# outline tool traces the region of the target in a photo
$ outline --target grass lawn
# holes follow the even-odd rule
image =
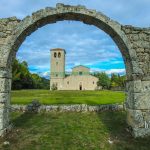
[[[103,91],[58,91],[40,90],[20,90],[16,91],[12,91],[11,96],[11,103],[14,104],[26,104],[30,103],[33,99],[37,99],[38,100],[43,104],[109,104],[120,103],[124,102],[125,97],[125,93],[124,92],[110,91],[107,90]]]
[[[127,125],[125,120],[126,116],[125,112],[113,112],[91,113],[81,113],[69,112],[64,113],[54,112],[49,113],[30,114],[16,113],[12,113],[12,121],[14,125],[13,131],[5,136],[4,139],[0,138],[0,149],[5,150],[102,150],[100,149],[109,150],[149,150],[150,146],[149,141],[150,141],[150,137],[142,139],[140,138],[134,139],[126,130]],[[5,141],[9,141],[11,145],[4,146],[3,143]],[[114,143],[109,143],[109,140],[113,142]]]

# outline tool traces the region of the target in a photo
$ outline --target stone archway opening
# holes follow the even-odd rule
[[[5,33],[5,31],[9,30],[5,36],[2,40],[0,48],[0,96],[1,100],[0,125],[0,134],[2,135],[6,130],[9,126],[9,108],[10,102],[11,80],[11,67],[17,51],[20,46],[27,36],[39,28],[47,24],[54,23],[58,21],[67,20],[71,20],[80,21],[86,24],[90,24],[95,26],[102,30],[110,36],[119,48],[124,60],[126,68],[127,80],[126,90],[127,94],[126,104],[127,116],[127,120],[128,124],[132,127],[133,131],[135,137],[144,136],[150,134],[150,128],[145,128],[145,124],[149,125],[150,119],[149,115],[150,109],[150,105],[149,100],[150,96],[149,92],[150,88],[150,79],[149,77],[150,73],[149,56],[150,44],[149,46],[150,38],[149,40],[150,29],[142,29],[136,28],[129,26],[124,26],[115,21],[112,20],[101,13],[95,11],[87,9],[83,6],[70,6],[61,4],[57,4],[56,8],[46,8],[38,11],[29,16],[22,20],[19,20],[15,18],[9,18],[2,21],[2,24],[11,24],[3,29]],[[138,33],[138,37],[134,35]],[[142,43],[143,44],[139,44],[139,40]],[[141,50],[143,52],[141,55]],[[136,46],[138,45],[138,49]],[[142,46],[142,48],[139,47]]]

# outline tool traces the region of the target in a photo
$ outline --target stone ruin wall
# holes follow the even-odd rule
[[[150,60],[150,28],[142,28],[130,26],[122,26],[122,30],[124,31],[131,43],[131,48],[135,50],[136,51],[137,59],[139,66],[141,70],[142,71],[137,73],[141,73],[140,74],[139,78],[143,80],[150,80],[150,62],[149,64]]]
[[[19,24],[20,20],[15,17],[10,17],[12,18],[4,18],[0,19],[0,55],[1,53],[0,58],[0,68],[3,68],[4,70],[5,66],[7,60],[4,59],[7,54],[7,51],[2,49],[3,46],[7,46],[5,47],[9,46],[9,43],[7,43],[8,39],[11,37],[14,30],[17,25]]]
[[[140,69],[140,71],[139,71],[132,76],[133,80],[132,81],[128,80],[126,84],[128,93],[127,92],[126,107],[128,115],[127,121],[129,125],[131,125],[134,131],[135,136],[142,136],[148,134],[149,134],[150,130],[150,28],[142,28],[130,26],[122,26],[122,30],[124,31],[131,43],[131,48],[135,50],[136,52],[137,59],[135,60]]]
[[[7,48],[8,44],[7,42],[8,38],[12,35],[13,30],[17,25],[19,22],[19,20],[15,17],[11,17],[13,18],[8,18],[0,19],[0,129],[6,129],[6,127],[9,127],[9,117],[10,97],[9,98],[10,94],[9,94],[11,87],[11,71],[7,68],[5,68],[5,64],[7,60],[5,60],[5,55],[7,55],[7,52],[2,49],[3,46],[6,46]],[[5,131],[0,130],[0,135]]]
[[[134,67],[134,72],[129,70],[128,71],[133,73],[129,77],[126,84],[127,98],[125,103],[127,112],[127,121],[130,126],[132,126],[133,130],[135,136],[143,136],[150,133],[150,28],[141,28],[130,26],[125,26],[121,25],[121,30],[127,37],[131,44],[131,52],[135,51],[134,52],[134,57],[130,59],[127,59],[127,61],[132,61],[133,69]],[[9,108],[7,108],[10,104],[9,99],[10,101],[10,96],[9,92],[11,91],[11,69],[8,67],[6,68],[7,61],[10,61],[6,59],[8,55],[9,51],[6,50],[11,43],[8,42],[12,35],[14,30],[21,21],[15,17],[0,19],[0,129],[4,129],[9,123]],[[37,13],[33,13],[33,18],[41,13],[39,10]],[[64,11],[60,4],[57,9],[60,9],[60,12]],[[65,6],[66,10],[72,9],[71,6]],[[82,11],[86,10],[89,14],[85,7],[80,7]],[[92,11],[90,12],[96,14],[96,11]],[[53,8],[46,8],[48,9],[56,10]],[[0,130],[1,135],[2,130]],[[88,22],[87,18],[85,19]],[[28,22],[28,18],[27,19]]]

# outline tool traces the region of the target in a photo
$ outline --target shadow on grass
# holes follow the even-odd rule
[[[18,117],[17,112],[15,115],[17,115],[17,117],[15,116],[14,120],[13,118],[12,120],[12,124],[13,122],[14,127],[27,127],[31,124],[28,122],[32,121],[33,117],[34,119],[37,114],[35,113],[21,113]]]
[[[13,125],[13,129],[2,138],[0,138],[0,150],[2,149],[3,150],[10,150],[14,149],[12,150],[20,149],[16,147],[22,142],[18,143],[19,139],[21,139],[22,133],[27,130],[27,129],[31,127],[31,123],[29,123],[33,121],[31,120],[34,119],[36,115],[36,114],[15,112],[14,111],[11,115],[11,122]],[[6,142],[4,141],[9,141],[11,144],[6,145],[2,143]]]
[[[112,142],[113,140],[113,144],[114,148],[122,150],[126,149],[131,150],[149,150],[150,148],[150,143],[149,145],[150,137],[140,138],[134,138],[131,134],[131,133],[126,130],[128,130],[128,126],[126,122],[126,113],[125,111],[111,112],[107,111],[107,112],[98,113],[97,115],[99,116],[100,121],[102,121],[105,126],[106,127],[109,134],[109,137]]]
[[[106,112],[97,113],[99,119],[98,118],[98,123],[100,122],[99,121],[103,123],[102,130],[106,129],[108,134],[108,138],[104,144],[105,147],[105,143],[109,148],[107,149],[114,150],[149,150],[150,146],[149,141],[150,141],[150,137],[144,138],[138,138],[136,139],[132,137],[130,133],[126,131],[127,127],[126,120],[126,112],[122,111],[120,111],[112,112],[108,111]],[[44,114],[39,114],[25,113],[19,114],[19,112],[17,116],[17,114],[15,115],[13,120],[12,120],[16,128],[22,130],[16,134],[16,131],[14,132],[15,134],[12,134],[14,138],[8,136],[6,139],[13,142],[13,144],[16,143],[18,144],[18,139],[20,138],[25,139],[26,136],[29,136],[28,134],[32,133],[30,136],[32,138],[38,133],[46,139],[45,135],[48,131],[46,130],[43,132],[42,128],[47,128],[45,127],[50,124],[52,126],[48,130],[53,128],[52,136],[56,137],[55,136],[57,133],[60,137],[61,138],[65,138],[62,136],[67,135],[64,132],[63,127],[64,129],[64,123],[59,125],[58,126],[59,122],[56,117],[60,115],[58,114],[50,115],[46,113]],[[66,117],[62,118],[61,122],[70,121],[65,119]],[[108,140],[109,139],[114,142],[108,146],[109,143]],[[105,135],[101,132],[104,139],[107,137],[107,134]],[[76,120],[80,119],[75,117],[75,118],[72,117],[72,116],[71,114],[71,119],[78,119]],[[74,131],[72,130],[68,130],[67,133]],[[67,136],[66,139],[70,138],[71,137]],[[38,128],[35,128],[35,124],[36,126]],[[75,116],[78,114],[74,114]],[[48,116],[48,120],[46,119]],[[53,127],[56,126],[56,128]],[[24,130],[21,129],[26,129]],[[29,133],[26,132],[28,131]]]

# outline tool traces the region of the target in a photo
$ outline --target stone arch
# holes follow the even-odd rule
[[[12,63],[16,55],[18,49],[27,36],[28,36],[33,32],[39,28],[47,24],[54,23],[57,21],[67,20],[71,20],[80,21],[86,24],[94,25],[95,26],[102,30],[110,36],[114,41],[120,50],[122,54],[126,68],[127,78],[128,82],[127,83],[127,94],[126,107],[128,114],[128,125],[132,126],[134,135],[137,136],[145,135],[147,131],[149,131],[150,135],[150,130],[147,130],[143,127],[144,120],[143,116],[143,112],[138,109],[145,109],[150,110],[150,105],[145,104],[143,105],[139,102],[144,98],[140,95],[142,91],[142,84],[141,79],[144,75],[142,70],[139,66],[137,54],[136,50],[133,45],[132,40],[128,33],[132,32],[131,28],[123,26],[117,22],[112,20],[106,16],[101,13],[94,10],[87,9],[83,6],[72,6],[60,4],[56,4],[56,8],[52,8],[48,7],[40,10],[27,17],[20,21],[13,18],[15,23],[13,23],[12,32],[6,38],[0,50],[0,80],[1,86],[0,84],[1,111],[2,109],[0,120],[0,134],[2,135],[9,125],[9,112],[8,108],[10,104],[11,79],[11,69]],[[150,86],[149,82],[147,86]],[[135,124],[136,121],[138,125]],[[148,101],[146,98],[146,102]],[[139,95],[135,94],[138,93]],[[147,96],[150,97],[150,95]]]
[[[127,37],[121,28],[123,27],[117,22],[112,20],[106,16],[101,13],[94,11],[96,10],[91,10],[87,9],[83,6],[70,6],[61,4],[57,4],[56,8],[48,8],[42,9],[32,14],[32,16],[28,16],[21,21],[15,29],[12,36],[8,39],[8,43],[10,43],[8,50],[9,51],[7,57],[6,55],[6,60],[7,60],[5,65],[8,67],[11,67],[12,62],[18,49],[27,36],[28,36],[36,30],[41,27],[47,24],[55,23],[58,21],[67,20],[71,20],[80,21],[86,24],[93,25],[97,27],[102,30],[110,36],[116,44],[120,50],[122,54],[125,64],[128,78],[131,78],[132,74],[137,72],[137,67],[133,67],[135,66],[134,59],[135,61],[137,57],[133,48],[131,52],[131,44]]]

